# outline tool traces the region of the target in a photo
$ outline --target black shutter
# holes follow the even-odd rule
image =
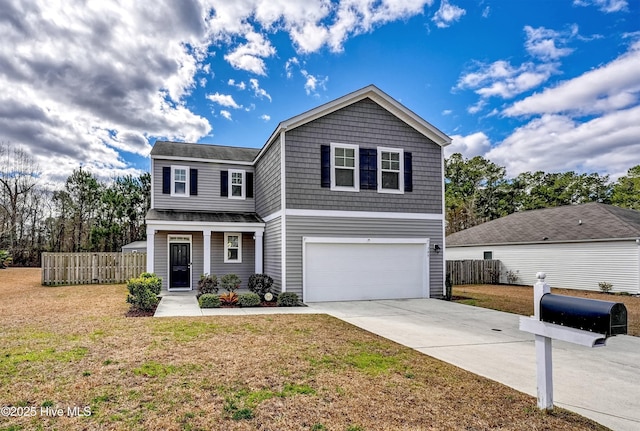
[[[321,187],[329,188],[331,185],[331,151],[329,145],[321,145]]]
[[[198,194],[198,170],[196,169],[190,169],[190,195],[197,196]]]
[[[253,198],[254,196],[254,173],[252,172],[246,172],[246,197],[249,198]]]
[[[220,174],[220,181],[221,187],[220,192],[220,196],[225,197],[229,196],[228,195],[228,171],[221,171]]]
[[[162,170],[163,174],[162,193],[165,194],[170,194],[171,192],[171,168],[169,167],[163,167]]]
[[[377,149],[370,149],[360,148],[359,152],[360,188],[362,190],[377,190]]]
[[[412,171],[412,152],[404,152],[404,192],[413,192]]]

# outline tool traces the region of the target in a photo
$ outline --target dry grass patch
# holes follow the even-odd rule
[[[429,430],[600,430],[605,428],[575,414],[559,409],[550,415],[537,410],[534,398],[381,338],[325,315],[279,315],[184,318],[126,318],[125,286],[94,286],[40,287],[38,270],[11,269],[0,271],[0,406],[47,408],[89,407],[90,417],[0,417],[0,430],[64,429],[139,430]]]
[[[533,288],[528,286],[488,285],[462,285],[453,287],[454,298],[458,297],[457,301],[465,304],[523,315],[533,315]],[[615,294],[607,294],[599,292],[552,288],[554,294],[566,295],[624,303],[628,313],[628,335],[640,336],[640,297]]]

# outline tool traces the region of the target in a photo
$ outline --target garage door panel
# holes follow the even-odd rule
[[[427,279],[426,246],[420,243],[381,244],[373,243],[307,243],[305,252],[305,302],[352,300],[414,298],[425,296]]]

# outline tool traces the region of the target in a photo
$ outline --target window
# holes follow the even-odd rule
[[[341,144],[331,144],[331,190],[359,191],[359,157],[357,145]]]
[[[224,263],[242,263],[242,234],[238,233],[224,233]]]
[[[389,193],[404,193],[404,153],[402,149],[398,149],[379,147],[378,150],[378,192]]]
[[[229,182],[229,192],[228,197],[234,199],[245,199],[245,170],[229,170],[230,181]]]
[[[493,258],[492,251],[484,251],[483,255],[483,259],[486,260],[492,260]]]
[[[171,196],[189,196],[189,183],[187,177],[188,172],[188,168],[183,166],[172,166],[171,169],[172,180],[171,181]]]

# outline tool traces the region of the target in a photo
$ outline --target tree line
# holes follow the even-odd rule
[[[604,203],[631,209],[640,210],[640,165],[633,167],[615,182],[611,182],[609,176],[595,173],[581,174],[572,171],[560,173],[524,172],[513,178],[507,178],[506,169],[480,156],[466,159],[459,153],[455,153],[445,160],[445,205],[446,233],[450,234],[516,212],[542,208],[594,202]]]
[[[120,251],[122,245],[146,238],[145,215],[150,206],[150,175],[146,172],[138,177],[130,175],[115,178],[107,182],[100,181],[88,170],[81,168],[75,169],[60,189],[52,190],[40,182],[40,169],[29,154],[21,148],[0,143],[0,250],[7,250],[15,266],[34,266],[40,264],[40,252]]]
[[[99,181],[88,169],[76,168],[59,189],[52,190],[40,182],[40,170],[28,153],[21,148],[0,143],[0,250],[9,252],[14,265],[30,266],[39,264],[41,252],[119,251],[126,243],[146,239],[145,215],[150,206],[150,174],[117,177],[107,182]],[[445,213],[447,234],[516,212],[547,207],[594,202],[599,202],[640,210],[640,165],[634,167],[616,181],[611,183],[608,175],[593,174],[529,172],[524,172],[513,178],[507,178],[506,169],[480,156],[465,159],[459,152],[445,159]]]

